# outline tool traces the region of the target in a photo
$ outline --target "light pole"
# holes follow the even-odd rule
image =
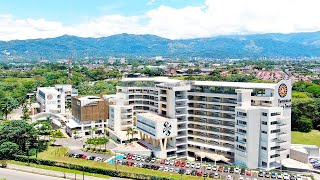
[[[113,151],[115,152],[115,167],[117,171],[117,150]]]

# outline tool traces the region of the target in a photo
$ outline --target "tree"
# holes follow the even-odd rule
[[[132,128],[131,132],[130,132],[133,140],[135,134],[138,134],[138,131],[134,128]]]
[[[15,120],[13,121],[8,121],[0,125],[0,144],[4,143],[5,142],[11,142],[16,143],[23,152],[25,152],[26,148],[26,142],[30,142],[30,144],[34,144],[37,140],[37,132],[33,125],[27,123],[26,121],[22,120]]]
[[[129,139],[130,134],[131,135],[132,128],[130,126],[128,129],[127,127],[126,134],[128,141]]]
[[[29,120],[30,118],[29,110],[26,104],[24,102],[23,106],[21,119],[24,120]]]
[[[299,131],[304,132],[310,132],[312,130],[313,126],[312,121],[311,119],[304,116],[302,116],[299,122],[299,127],[298,125]]]
[[[11,142],[7,141],[9,142],[5,142],[0,145],[0,159],[3,160],[8,160],[13,159],[13,155],[18,154],[19,154],[19,146],[15,143]]]

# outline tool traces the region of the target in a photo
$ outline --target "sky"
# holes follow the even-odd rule
[[[0,40],[6,41],[20,39],[51,38],[67,34],[84,37],[103,37],[121,33],[140,34],[152,34],[171,39],[180,39],[206,37],[221,35],[243,34],[266,33],[283,33],[320,31],[320,15],[319,10],[320,4],[320,0],[0,0]]]

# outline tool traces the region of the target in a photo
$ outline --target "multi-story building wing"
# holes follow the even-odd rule
[[[117,87],[117,97],[125,105],[131,105],[133,108],[133,117],[135,118],[138,113],[151,112],[172,119],[177,119],[177,136],[172,138],[174,138],[173,145],[176,149],[174,153],[168,152],[167,157],[185,158],[188,156],[197,156],[197,152],[204,152],[207,154],[213,154],[222,155],[236,164],[254,168],[259,167],[268,168],[279,167],[279,162],[283,159],[288,158],[289,154],[291,118],[291,81],[282,81],[276,84],[260,83],[226,82],[200,81],[187,81],[177,80],[160,77],[161,78],[131,78],[123,79],[121,85]]]

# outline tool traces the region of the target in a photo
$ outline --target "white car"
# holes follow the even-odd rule
[[[143,167],[143,163],[140,163],[139,166],[141,169]]]
[[[214,178],[219,178],[220,177],[218,173],[214,173]]]
[[[161,171],[165,170],[164,169],[163,165],[162,167],[161,165],[158,170]]]
[[[288,173],[283,173],[283,179],[286,180],[290,180],[290,177]]]
[[[193,168],[195,167],[195,163],[191,163],[190,167]]]
[[[141,156],[137,156],[136,160],[139,161],[141,160]]]
[[[147,157],[142,156],[141,159],[142,162],[145,162],[146,158]]]
[[[302,178],[299,174],[296,179],[297,180],[302,180]]]
[[[174,166],[175,162],[175,160],[171,160],[170,163],[171,166]]]
[[[215,165],[213,166],[212,167],[212,171],[217,171],[217,166]]]
[[[235,174],[239,174],[240,173],[240,169],[239,168],[235,168],[234,171]]]
[[[185,174],[188,175],[192,174],[191,173],[191,170],[187,169]]]
[[[169,160],[165,160],[165,165],[169,165],[170,161]]]
[[[174,172],[174,168],[170,168],[169,172]]]
[[[170,171],[169,170],[168,166],[167,168],[166,166],[163,171],[166,172]]]
[[[104,160],[100,157],[97,157],[93,160],[96,161],[101,161]]]
[[[186,166],[184,167],[189,168],[191,164],[190,162],[186,162]]]
[[[277,175],[277,179],[282,179],[283,177],[281,173],[278,173]]]
[[[156,160],[156,158],[152,158],[151,161],[151,163],[154,163]]]
[[[231,175],[227,175],[227,180],[232,180],[232,176]]]
[[[133,165],[133,167],[138,167],[138,163],[135,162]]]
[[[201,164],[199,163],[197,163],[195,167],[197,168],[195,169],[200,169],[201,168]]]
[[[240,178],[239,176],[239,180],[243,180],[245,179],[241,176]]]
[[[209,170],[213,169],[212,168],[211,164],[208,164],[206,169]]]
[[[132,160],[136,160],[137,156],[135,155],[133,155],[132,158]]]

